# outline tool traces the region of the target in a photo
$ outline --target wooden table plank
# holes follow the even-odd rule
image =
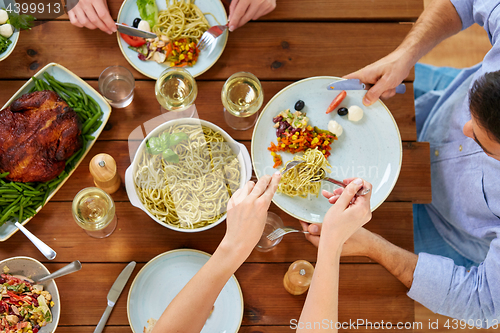
[[[296,23],[292,25],[285,23],[258,22],[237,30],[231,34],[224,53],[214,66],[199,78],[203,80],[225,80],[236,71],[250,71],[262,80],[296,80],[311,76],[326,75],[342,76],[357,70],[381,58],[396,48],[410,30],[411,26],[394,23]],[[28,78],[50,62],[57,62],[73,71],[82,78],[97,78],[104,68],[111,65],[120,65],[131,68],[119,50],[115,35],[108,35],[103,32],[77,28],[66,21],[46,22],[32,31],[23,31],[13,54],[2,63],[1,79]],[[134,75],[138,78],[145,78],[134,70]],[[407,80],[414,79],[412,72]],[[53,43],[63,39],[65,43]]]
[[[69,262],[77,260],[84,262],[127,262],[131,261],[146,262],[161,253],[179,248],[191,248],[213,253],[224,236],[226,227],[224,222],[217,226],[201,233],[184,233],[171,230],[162,226],[155,222],[141,210],[126,202],[116,202],[116,213],[118,217],[117,230],[107,239],[95,239],[88,236],[74,221],[71,215],[71,202],[49,202],[34,219],[25,226],[57,252],[56,262]],[[366,228],[382,236],[398,246],[413,252],[413,230],[412,207],[411,203],[395,203],[385,202],[373,214],[373,218]],[[253,251],[247,262],[292,262],[299,259],[304,259],[312,262],[316,261],[317,249],[304,238],[303,234],[292,234],[286,236],[274,250],[266,253]],[[21,232],[18,232],[0,246],[0,258],[27,255],[43,262],[48,262],[43,256]],[[272,205],[271,210],[281,217],[284,224],[300,228],[299,221]],[[343,262],[369,262],[368,258],[360,257],[343,258]]]
[[[278,0],[276,9],[269,14],[260,18],[259,21],[359,21],[390,21],[394,22],[407,21],[415,21],[423,10],[423,2],[420,0],[380,0],[376,1],[368,0],[338,0],[334,1],[326,0],[322,0],[316,1],[312,4],[302,0]],[[124,0],[109,0],[108,5],[113,19],[116,20],[120,9]],[[68,20],[68,16],[64,15],[56,19],[59,20]]]
[[[403,158],[402,167],[397,184],[387,199],[389,201],[402,201],[418,203],[427,203],[431,201],[430,184],[430,169],[428,166],[430,155],[428,143],[420,142],[415,143],[406,141],[403,145]],[[78,191],[87,186],[93,186],[93,179],[88,170],[88,166],[92,157],[99,153],[104,152],[113,156],[117,163],[117,169],[123,180],[125,172],[131,163],[129,152],[129,145],[127,141],[98,141],[91,150],[74,173],[66,183],[52,199],[54,201],[67,201],[72,200]],[[113,198],[117,201],[129,201],[123,183],[121,188],[113,194]],[[243,141],[247,148],[250,152],[250,141]],[[346,178],[357,175],[346,174]]]
[[[363,319],[373,322],[400,322],[413,321],[413,301],[406,296],[406,288],[380,265],[364,265],[342,264],[340,270],[339,321]],[[235,274],[241,286],[245,305],[243,325],[289,325],[291,319],[299,317],[306,295],[294,296],[287,293],[282,285],[283,276],[288,268],[288,264],[261,264],[245,263]],[[60,325],[96,325],[106,306],[106,296],[112,284],[126,263],[106,264],[95,264],[83,263],[82,271],[59,278],[57,283],[61,296],[61,312]],[[127,296],[132,280],[131,278],[115,306],[107,325],[128,326],[126,310]],[[50,271],[60,268],[63,264],[47,264]],[[143,264],[138,264],[133,275],[135,276]]]
[[[161,115],[160,108],[155,96],[153,81],[136,81],[135,98],[131,105],[122,109],[113,109],[107,129],[113,129],[102,132],[99,140],[127,140],[134,129],[152,119]],[[223,118],[221,95],[223,81],[198,81],[198,87],[199,91],[196,103],[199,118],[207,120],[221,127],[236,140],[250,140],[253,132],[253,128],[246,131],[236,131],[228,126]],[[400,132],[403,141],[416,141],[416,131],[412,82],[407,84],[407,92],[403,95],[398,94],[385,102],[397,122]],[[280,90],[293,83],[293,81],[262,81],[264,96],[264,106]],[[26,81],[8,81],[0,81],[0,105],[4,104]],[[87,80],[88,83],[98,90],[97,80]],[[292,108],[296,101],[291,101]],[[165,121],[162,117],[161,122]]]

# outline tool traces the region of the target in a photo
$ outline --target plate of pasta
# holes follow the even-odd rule
[[[228,32],[224,32],[211,47],[201,51],[197,49],[196,45],[204,32],[214,25],[222,25],[227,23],[227,16],[223,5],[220,0],[156,0],[158,13],[155,18],[146,20],[152,24],[146,28],[157,34],[158,38],[154,40],[143,40],[137,43],[137,37],[129,37],[117,34],[118,44],[123,55],[132,66],[143,75],[156,79],[166,68],[175,66],[184,67],[195,77],[199,76],[213,66],[222,54],[227,42]],[[139,1],[133,0],[124,0],[118,15],[117,22],[132,26],[137,18],[141,17],[138,5]],[[154,0],[144,0],[152,1],[154,6]]]
[[[187,232],[199,232],[212,228],[225,220],[228,202],[233,193],[244,186],[251,176],[252,171],[249,153],[245,146],[235,141],[225,132],[217,126],[207,121],[191,118],[183,118],[165,122],[153,129],[143,140],[134,156],[131,166],[126,170],[125,179],[126,190],[131,203],[144,211],[154,220],[161,225],[176,231]],[[158,122],[165,121],[160,115]]]
[[[323,189],[331,192],[338,187],[331,183],[319,179],[320,169],[325,170],[326,176],[340,180],[356,177],[360,177],[372,183],[371,209],[374,210],[382,204],[391,192],[398,178],[401,167],[402,155],[402,143],[398,127],[389,109],[380,100],[367,108],[362,102],[365,92],[358,90],[349,90],[345,93],[325,88],[333,81],[342,79],[334,77],[323,76],[308,78],[294,83],[286,87],[274,96],[263,109],[255,125],[251,145],[251,151],[253,168],[257,177],[279,170],[283,170],[290,161],[297,160],[305,162],[283,175],[278,191],[272,201],[284,211],[301,220],[311,223],[321,223],[331,204],[320,194]],[[356,110],[359,106],[362,110],[362,119],[347,116],[345,109]],[[345,94],[342,101],[335,106],[335,112],[325,113],[340,94]],[[300,106],[300,111],[291,112],[296,106]],[[330,126],[333,121],[335,126]]]

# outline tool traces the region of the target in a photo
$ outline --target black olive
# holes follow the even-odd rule
[[[344,116],[348,114],[348,109],[344,107],[340,108],[339,107],[338,111],[337,111],[340,116]]]
[[[305,104],[304,101],[300,100],[298,100],[295,105],[295,110],[300,111],[304,108]]]
[[[141,22],[141,18],[136,18],[135,20],[134,18],[133,25],[131,25],[135,28],[138,28],[139,23]]]

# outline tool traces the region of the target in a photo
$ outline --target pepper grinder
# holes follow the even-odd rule
[[[291,264],[287,272],[284,277],[283,282],[285,288],[290,294],[295,295],[300,295],[307,291],[310,285],[314,271],[313,265],[309,262],[305,260],[297,260]]]
[[[109,194],[116,192],[119,188],[121,184],[121,179],[117,172],[116,162],[109,154],[102,153],[93,157],[90,163],[89,168],[91,175],[93,176],[95,185],[103,190]]]

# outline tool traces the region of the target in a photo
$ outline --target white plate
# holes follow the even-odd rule
[[[104,128],[111,114],[111,107],[97,91],[76,75],[61,65],[54,63],[50,63],[33,76],[39,79],[43,79],[43,73],[47,72],[57,80],[63,82],[67,82],[79,85],[82,89],[98,103],[103,113],[101,126],[93,133],[88,134],[95,137],[95,139],[87,143],[87,147],[85,152],[74,168],[69,174],[51,193],[47,198],[47,202],[51,199],[70,177],[78,167],[94,144]],[[29,92],[34,85],[34,81],[30,78],[6,103],[0,110],[4,109],[16,99]],[[0,227],[0,242],[4,241],[11,237],[19,229],[12,223],[6,223]],[[30,217],[21,223],[24,225],[32,219]],[[36,212],[39,212],[43,207],[39,207]]]
[[[6,51],[0,54],[0,62],[6,59],[13,51],[19,39],[20,31],[16,30],[15,31],[11,37],[9,38],[12,42],[9,46]],[[5,2],[2,0],[0,0],[0,8],[5,8]]]
[[[364,110],[364,118],[358,122],[350,122],[346,116],[339,116],[336,110],[329,114],[325,113],[328,106],[340,91],[326,90],[327,84],[340,79],[335,77],[312,77],[292,84],[282,90],[272,98],[262,111],[254,129],[251,148],[253,166],[258,179],[264,174],[272,174],[274,162],[268,148],[271,142],[277,143],[276,133],[272,119],[285,109],[289,109],[294,112],[294,106],[297,100],[303,100],[306,106],[303,110],[310,119],[309,124],[326,130],[329,120],[335,120],[344,128],[343,134],[331,144],[332,149],[328,161],[332,165],[330,177],[340,180],[353,177],[360,177],[372,183],[371,209],[374,210],[385,200],[392,190],[398,178],[401,166],[402,154],[402,146],[400,134],[396,123],[391,113],[380,100],[369,107],[363,106],[362,101],[365,91],[348,91],[347,96],[339,107],[358,105]],[[318,197],[311,195],[307,198],[292,197],[277,192],[272,201],[287,213],[299,219],[312,223],[321,223],[326,212],[332,206],[320,193]],[[290,153],[279,152],[284,164],[295,156]],[[322,188],[331,191],[338,187],[322,180]]]
[[[149,261],[139,272],[132,283],[127,300],[127,312],[130,325],[134,333],[142,333],[148,319],[153,318],[158,320],[165,309],[172,300],[209,259],[210,255],[202,251],[187,249],[180,249],[163,253]],[[243,298],[237,278],[233,275],[226,284],[219,295],[214,305],[214,310],[206,322],[201,333],[234,333],[238,332],[243,316]]]
[[[6,259],[0,261],[0,271],[3,275],[5,265],[9,270],[8,274],[15,275],[21,275],[31,279],[36,280],[49,274],[50,274],[49,270],[41,263],[35,259],[28,257],[24,257],[20,256]],[[59,321],[61,311],[60,296],[57,286],[54,280],[51,280],[40,283],[44,286],[44,290],[49,291],[54,302],[54,307],[51,308],[53,318],[52,322],[43,327],[39,331],[39,333],[50,333],[55,332]]]
[[[121,38],[120,34],[116,33],[120,49],[127,60],[134,68],[142,74],[156,80],[161,73],[168,67],[168,64],[159,64],[154,61],[143,61],[138,58],[138,53],[128,48],[129,45]],[[221,55],[227,42],[228,34],[227,29],[223,35],[217,38],[214,46],[209,50],[201,51],[197,63],[191,67],[185,67],[192,75],[193,77],[197,77],[212,67]],[[210,15],[205,16],[211,26],[216,25],[223,25],[227,23],[227,16],[223,5],[220,0],[197,0],[195,3],[203,13],[210,13],[214,15],[217,21]],[[140,18],[139,11],[137,7],[136,0],[128,0],[124,1],[118,14],[117,22],[126,24],[131,26],[135,18]],[[157,0],[158,10],[165,10],[167,7],[165,0]]]

